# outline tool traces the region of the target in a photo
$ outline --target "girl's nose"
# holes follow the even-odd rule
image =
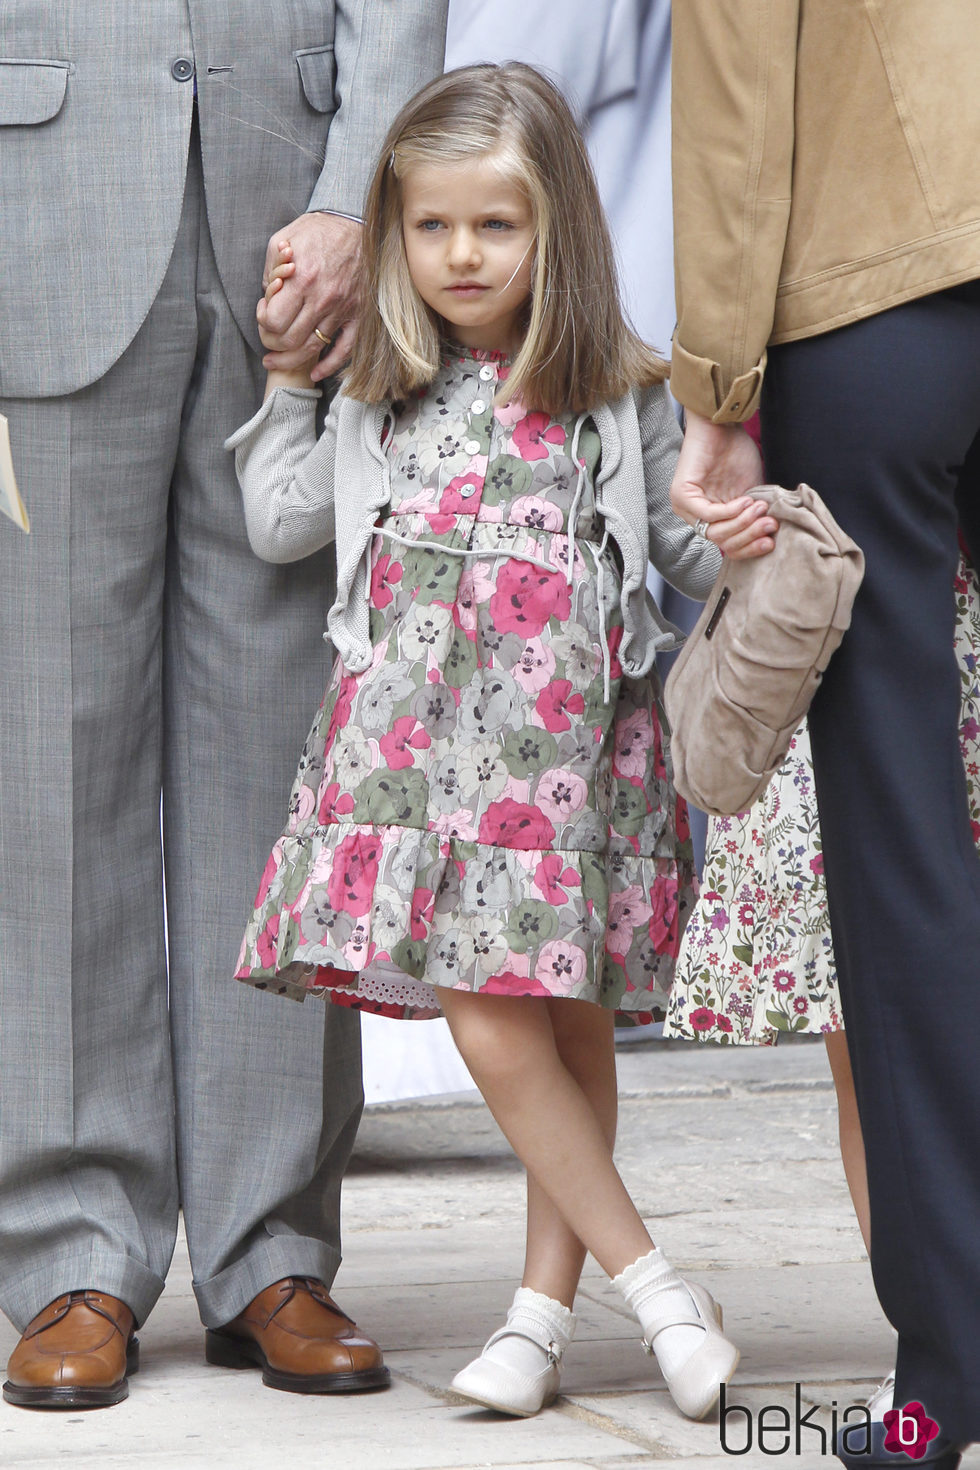
[[[450,247],[450,260],[453,265],[460,267],[471,265],[480,260],[479,244],[475,234],[471,230],[462,229],[454,232]]]

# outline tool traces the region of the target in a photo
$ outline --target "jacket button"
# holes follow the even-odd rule
[[[171,73],[174,79],[179,82],[185,82],[189,80],[193,77],[195,68],[193,62],[186,58],[181,57],[174,60],[171,66]]]

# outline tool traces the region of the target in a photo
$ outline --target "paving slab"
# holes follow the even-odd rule
[[[725,1307],[727,1329],[743,1350],[726,1425],[728,1450],[744,1446],[745,1408],[753,1418],[753,1446],[742,1454],[724,1453],[719,1418],[693,1425],[676,1414],[653,1361],[640,1350],[635,1325],[593,1261],[588,1263],[578,1304],[579,1330],[565,1362],[562,1398],[535,1420],[511,1421],[454,1400],[447,1384],[504,1316],[523,1263],[523,1174],[478,1097],[472,1093],[368,1109],[344,1197],[345,1260],[336,1285],[338,1298],[385,1346],[394,1384],[387,1392],[351,1397],[290,1395],[262,1389],[258,1374],[207,1367],[182,1236],[166,1292],[142,1332],[143,1365],[126,1404],[98,1413],[38,1414],[0,1405],[0,1467],[23,1470],[293,1470],[662,1470],[760,1470],[781,1462],[799,1470],[824,1470],[836,1464],[813,1433],[778,1457],[758,1449],[757,1416],[767,1405],[795,1412],[796,1398],[829,1428],[831,1413],[863,1400],[892,1362],[894,1337],[878,1308],[837,1153],[834,1097],[822,1044],[798,1043],[760,1051],[644,1041],[621,1047],[620,1167],[656,1238],[676,1264],[706,1284]],[[0,1357],[10,1352],[17,1334],[0,1325]],[[964,1470],[980,1470],[980,1448],[964,1456]]]

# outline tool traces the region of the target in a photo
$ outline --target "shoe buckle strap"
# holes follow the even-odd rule
[[[545,1315],[537,1312],[532,1307],[520,1306],[509,1310],[506,1322],[490,1339],[490,1343],[506,1335],[514,1335],[526,1338],[547,1353],[554,1363],[559,1363],[572,1335],[566,1335],[560,1331],[556,1331],[556,1324]]]

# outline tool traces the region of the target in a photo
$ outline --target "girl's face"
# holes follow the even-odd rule
[[[519,347],[522,310],[530,295],[534,255],[534,232],[530,202],[516,185],[503,178],[488,156],[456,164],[415,166],[402,177],[403,233],[409,273],[420,296],[452,329],[452,336],[466,347],[514,352]]]

